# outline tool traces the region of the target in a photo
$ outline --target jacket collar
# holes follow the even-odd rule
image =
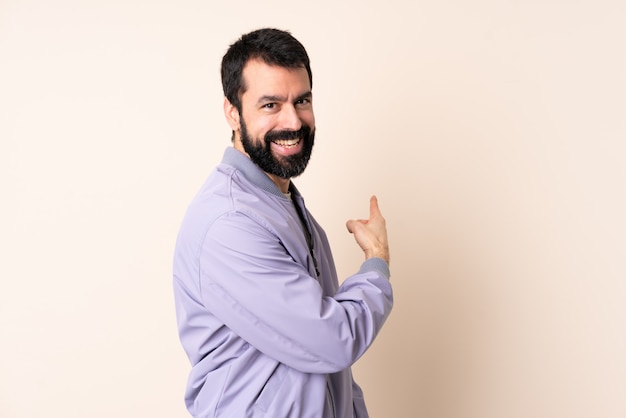
[[[281,198],[286,199],[277,186],[264,171],[257,166],[249,157],[233,147],[227,147],[221,163],[229,165],[242,172],[245,177],[256,186],[269,193],[277,196]],[[301,196],[299,192],[291,180],[289,188],[290,192],[298,196]]]

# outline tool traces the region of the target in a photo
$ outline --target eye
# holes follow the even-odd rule
[[[277,104],[269,102],[271,103],[267,103],[262,106],[262,108],[267,109],[273,109],[277,106],[275,105]]]
[[[310,104],[311,102],[312,101],[308,98],[302,98],[304,99],[300,99],[295,102],[295,105],[300,106],[306,106]]]

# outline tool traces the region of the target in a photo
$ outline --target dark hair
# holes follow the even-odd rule
[[[260,59],[267,64],[288,68],[306,68],[312,88],[312,75],[309,58],[303,45],[287,31],[270,28],[263,28],[246,34],[230,46],[222,60],[221,69],[221,75],[224,94],[231,104],[241,113],[241,95],[246,89],[242,79],[243,68],[250,59]]]

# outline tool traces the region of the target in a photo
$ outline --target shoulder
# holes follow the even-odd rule
[[[184,218],[181,232],[187,230],[199,239],[215,228],[216,224],[227,224],[233,226],[240,224],[242,228],[249,228],[252,222],[277,235],[285,226],[286,219],[290,218],[293,205],[290,200],[267,191],[252,182],[238,169],[227,164],[219,164],[204,183],[190,204]]]

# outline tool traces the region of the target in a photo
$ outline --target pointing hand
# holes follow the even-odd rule
[[[376,257],[381,258],[389,264],[389,252],[387,236],[386,222],[379,209],[376,196],[370,197],[370,215],[368,220],[360,219],[347,221],[346,225],[349,232],[353,234],[357,243],[365,253],[366,259]]]

